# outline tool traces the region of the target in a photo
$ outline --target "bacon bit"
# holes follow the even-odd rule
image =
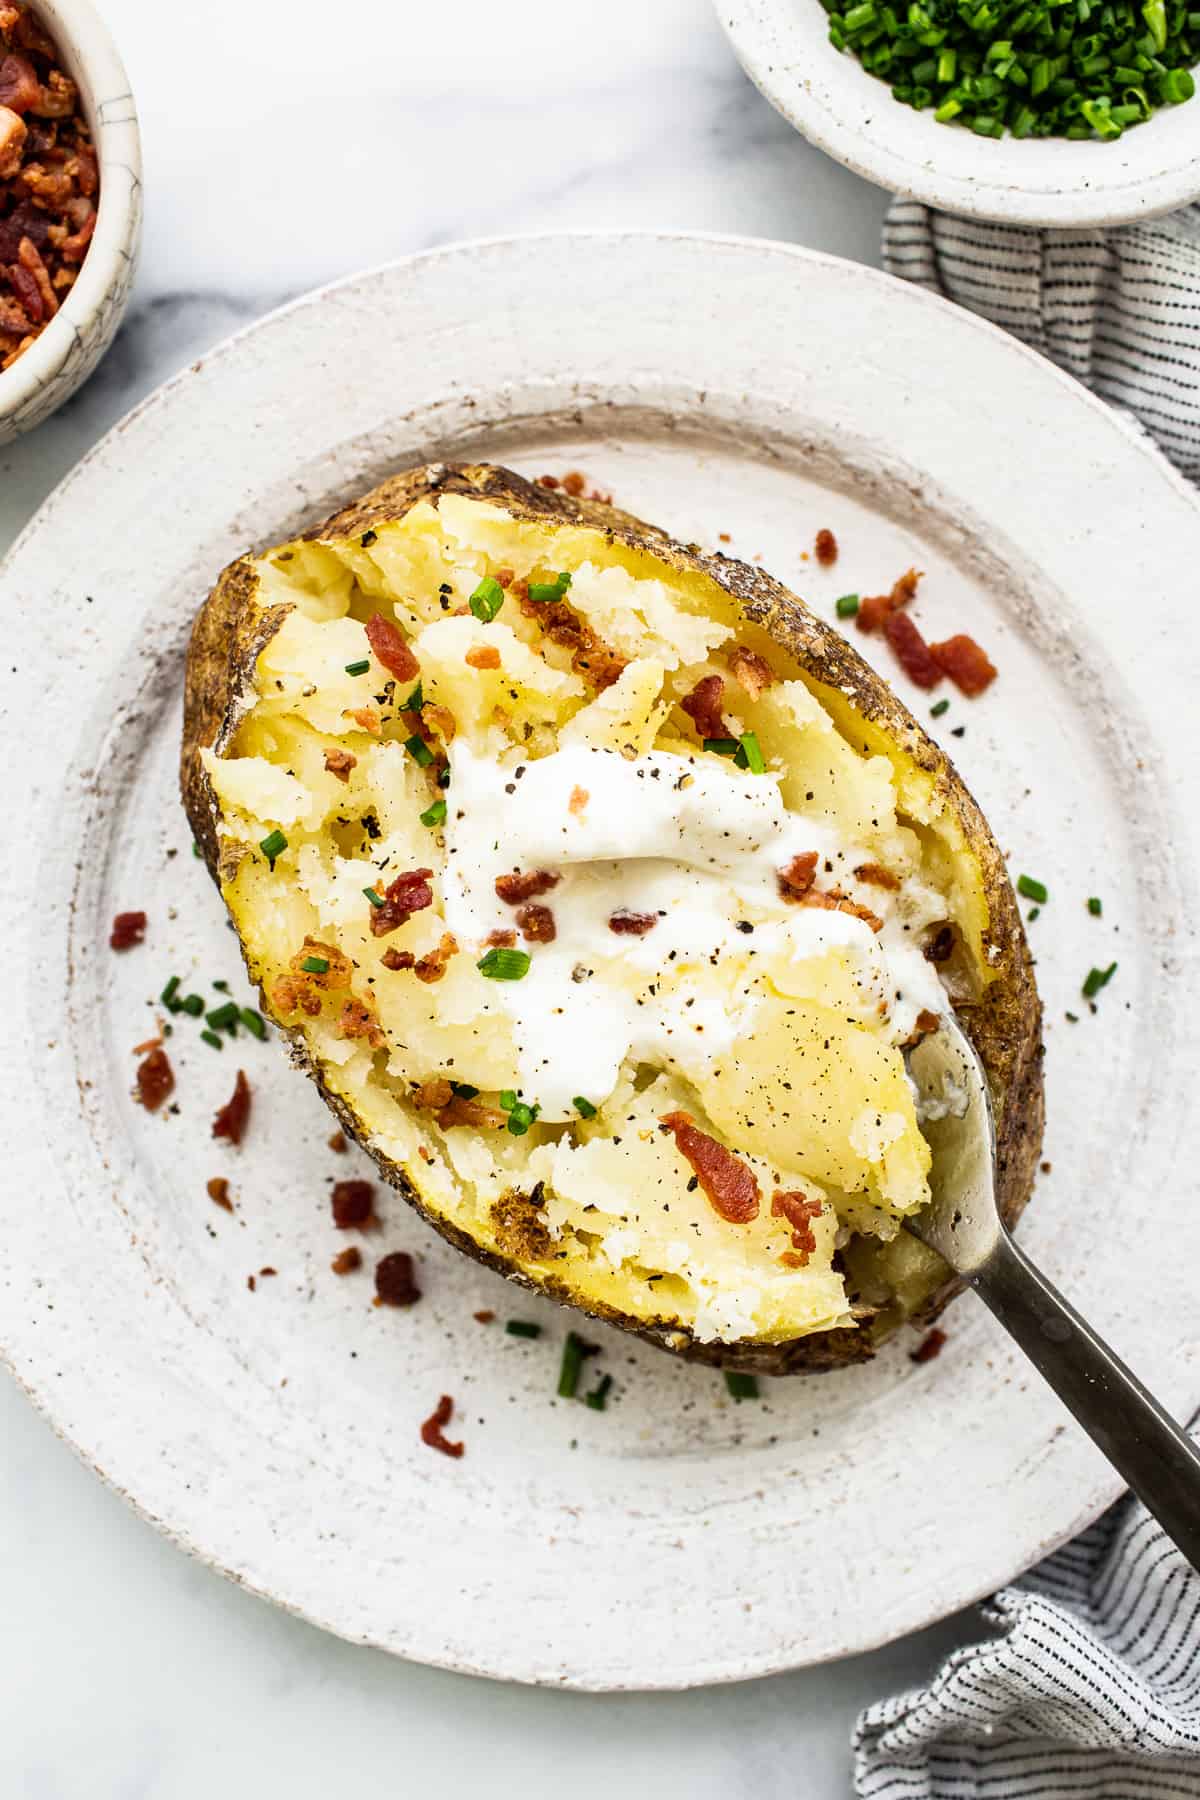
[[[478,1322],[485,1325],[494,1322],[496,1315],[494,1311],[490,1309],[482,1309],[473,1313],[473,1318]]]
[[[355,1271],[362,1265],[362,1253],[356,1245],[350,1245],[339,1252],[331,1261],[331,1271],[338,1276],[343,1276]]]
[[[553,913],[550,908],[538,903],[528,903],[520,908],[516,916],[516,922],[524,941],[534,943],[552,943],[556,937],[556,927]]]
[[[935,934],[923,947],[924,958],[934,964],[940,964],[949,960],[955,949],[956,935],[954,926],[948,922],[939,926]]]
[[[924,690],[932,689],[941,681],[943,672],[917,627],[906,613],[892,612],[884,622],[884,634],[906,674],[915,685]]]
[[[947,1334],[939,1328],[935,1327],[928,1332],[917,1349],[910,1353],[909,1360],[915,1364],[921,1364],[934,1360],[940,1353],[947,1340]]]
[[[428,868],[421,868],[398,875],[388,886],[383,896],[384,906],[371,908],[370,928],[373,936],[378,937],[388,934],[406,923],[412,915],[433,905],[433,892],[428,883],[434,872]]]
[[[770,666],[761,655],[743,646],[736,646],[727,660],[730,672],[752,701],[758,699],[764,691],[774,684],[776,677]]]
[[[400,951],[393,947],[388,948],[381,959],[383,966],[394,972],[415,968],[416,956],[410,951]]]
[[[260,1278],[267,1278],[276,1277],[278,1273],[277,1269],[273,1266],[268,1265],[260,1268],[258,1274]]]
[[[452,1083],[444,1076],[427,1080],[419,1084],[412,1095],[413,1103],[419,1110],[437,1111],[447,1106],[454,1096]]]
[[[449,960],[458,950],[457,939],[450,933],[444,933],[441,938],[438,947],[415,961],[414,969],[417,979],[428,985],[440,981],[444,976]]]
[[[240,1145],[248,1122],[251,1106],[251,1090],[244,1071],[238,1070],[233,1093],[229,1101],[217,1111],[211,1132],[214,1139],[226,1139],[236,1146]]]
[[[911,603],[923,573],[911,568],[896,581],[888,594],[865,597],[860,604],[856,619],[857,628],[864,633],[874,631],[899,609]]]
[[[382,723],[379,712],[373,707],[366,706],[356,709],[343,709],[342,716],[356,724],[363,730],[375,737],[382,737]]]
[[[899,877],[876,862],[868,862],[854,869],[855,878],[866,884],[873,885],[892,891],[898,890],[901,885]]]
[[[779,1263],[783,1266],[790,1269],[799,1269],[807,1266],[809,1260],[808,1255],[789,1251],[781,1254],[778,1259]]]
[[[388,1254],[379,1261],[375,1268],[376,1304],[407,1308],[421,1299],[421,1291],[416,1283],[413,1259],[409,1252],[397,1251]]]
[[[691,691],[680,703],[682,710],[692,718],[701,739],[721,738],[727,734],[721,705],[725,684],[723,678],[717,675],[711,675],[701,679]]]
[[[579,497],[583,495],[587,484],[584,475],[578,471],[570,471],[563,478],[561,484],[565,492],[572,497]]]
[[[800,1259],[799,1267],[806,1266],[817,1245],[810,1223],[824,1212],[824,1202],[810,1198],[801,1191],[780,1192],[776,1190],[771,1203],[771,1217],[783,1217],[792,1229],[792,1249]]]
[[[344,783],[348,783],[351,770],[357,765],[357,758],[347,751],[335,748],[326,750],[324,754],[324,768]]]
[[[794,856],[787,866],[777,874],[780,895],[790,903],[803,899],[811,890],[815,881],[819,857],[817,852],[806,852]]]
[[[143,1056],[163,1044],[164,1040],[160,1028],[158,1034],[150,1039],[145,1040],[137,1046],[133,1047],[131,1054],[138,1056]]]
[[[497,929],[488,933],[484,941],[485,947],[508,948],[514,947],[516,943],[516,931],[511,929]]]
[[[13,52],[0,60],[0,104],[19,114],[34,110],[41,98],[42,88],[35,66],[28,57],[18,52]]]
[[[472,646],[466,653],[465,662],[471,667],[481,670],[493,670],[501,667],[500,651],[493,645]]]
[[[502,566],[495,571],[494,578],[503,589],[507,590],[513,582],[515,575],[515,571],[507,566]]]
[[[453,742],[456,734],[456,722],[453,715],[446,707],[428,701],[423,710],[423,718],[431,724],[447,745]]]
[[[573,816],[581,818],[588,804],[590,797],[589,791],[575,784],[572,789],[568,804],[568,811]]]
[[[247,1278],[247,1287],[252,1292],[256,1292],[256,1277],[251,1273]]]
[[[230,1213],[234,1211],[232,1202],[229,1197],[229,1181],[221,1176],[207,1180],[206,1191],[211,1200],[220,1207]]]
[[[813,888],[801,900],[802,905],[816,909],[842,912],[861,919],[869,925],[874,932],[882,931],[883,921],[868,908],[856,902],[836,888],[826,891]]]
[[[545,474],[537,478],[536,486],[537,485],[549,490],[556,490],[560,484],[558,478],[549,474]]]
[[[362,999],[351,996],[344,1004],[335,1028],[337,1036],[349,1040],[365,1038],[372,1049],[381,1048],[386,1042],[386,1037],[379,1024],[375,1012],[373,999]]]
[[[731,543],[731,534],[724,532],[717,534],[721,543]]]
[[[838,555],[838,544],[834,533],[826,528],[821,528],[816,535],[814,548],[817,561],[822,567],[830,567],[836,562]]]
[[[940,1019],[938,1014],[929,1009],[922,1009],[918,1014],[915,1021],[916,1029],[924,1036],[936,1032],[940,1026]]]
[[[375,1223],[374,1208],[374,1187],[371,1182],[360,1179],[349,1179],[336,1182],[332,1187],[331,1198],[333,1222],[337,1229],[366,1228]]]
[[[659,1124],[673,1133],[679,1151],[691,1165],[707,1198],[720,1218],[731,1224],[747,1224],[758,1216],[761,1196],[759,1186],[752,1170],[732,1152],[696,1127],[690,1115],[681,1110],[660,1117]]]
[[[443,1435],[443,1427],[449,1423],[453,1414],[453,1401],[450,1396],[442,1395],[433,1413],[420,1425],[420,1435],[423,1443],[449,1457],[462,1458],[465,1447],[463,1442],[451,1442]],[[540,485],[555,485],[552,478],[543,477]]]
[[[393,676],[402,681],[410,680],[419,673],[419,664],[410,647],[394,623],[379,613],[375,613],[366,621],[365,632],[371,649],[377,659]]]
[[[19,246],[18,264],[36,283],[43,310],[42,316],[46,319],[53,317],[58,309],[58,302],[48,270],[34,242],[28,237],[23,237]],[[56,204],[52,198],[39,196],[49,205]]]
[[[301,984],[321,992],[335,992],[350,988],[354,967],[349,958],[337,947],[306,935],[300,950],[290,959],[289,968]],[[303,970],[304,961],[314,959],[328,962],[328,969],[322,973]]]
[[[657,925],[658,919],[657,914],[637,912],[626,908],[618,908],[609,916],[608,927],[614,934],[644,936]]]
[[[137,1100],[147,1112],[156,1112],[174,1089],[175,1081],[173,1070],[165,1051],[161,1046],[151,1051],[139,1065],[136,1072]]]
[[[947,640],[929,645],[930,654],[939,667],[967,697],[977,697],[992,683],[998,672],[985,653],[971,636],[959,633]]]
[[[147,926],[147,916],[144,911],[118,913],[114,918],[109,939],[110,947],[116,951],[123,952],[142,943]]]
[[[476,1129],[498,1129],[507,1126],[507,1115],[477,1099],[455,1094],[448,1103],[435,1114],[437,1124],[445,1129],[455,1126],[466,1126]]]
[[[494,884],[497,896],[506,903],[516,904],[542,896],[557,886],[560,880],[559,874],[546,870],[538,870],[526,872],[515,872],[497,877]]]
[[[333,1133],[327,1141],[327,1147],[336,1154],[345,1154],[348,1149],[348,1143],[345,1134],[339,1130]]]
[[[598,691],[603,691],[618,680],[629,660],[612,650],[566,602],[537,603],[529,601],[527,582],[516,582],[512,591],[518,599],[523,614],[535,622],[549,640],[571,651],[573,670],[589,679]]]
[[[271,991],[272,1004],[279,1013],[285,1015],[301,1010],[308,1016],[315,1017],[321,1012],[321,997],[309,988],[305,982],[298,982],[285,975],[276,981]]]

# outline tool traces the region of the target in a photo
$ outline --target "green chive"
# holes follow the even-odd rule
[[[855,616],[859,610],[860,596],[855,593],[849,593],[838,598],[836,602],[836,613],[839,618],[846,618]]]
[[[180,986],[180,977],[172,976],[167,983],[160,996],[160,1001],[170,1012],[175,1013],[182,1009],[182,1001],[176,1000],[176,995]]]
[[[258,1039],[265,1040],[267,1036],[267,1030],[265,1022],[259,1012],[249,1008],[240,1008],[239,1013],[240,1022]]]
[[[280,829],[275,829],[260,841],[259,848],[268,860],[272,872],[276,860],[288,846],[288,841],[284,833]]]
[[[216,991],[228,994],[230,990],[228,982],[220,979],[214,979],[211,984]]]
[[[469,607],[472,614],[484,624],[493,620],[503,604],[504,590],[492,576],[484,576],[468,600]]]
[[[434,754],[427,744],[419,735],[414,735],[405,740],[404,747],[420,767],[427,767],[434,761]]]
[[[346,673],[352,676],[360,676],[368,672],[371,666],[370,658],[354,661],[344,666]]]
[[[422,682],[419,680],[409,696],[401,702],[400,710],[406,712],[418,712],[422,710],[425,704]]]
[[[937,718],[942,716],[948,711],[950,704],[949,699],[943,698],[934,704],[931,708],[931,717]]]
[[[1093,999],[1110,981],[1118,966],[1115,961],[1103,970],[1093,967],[1090,971],[1082,986],[1082,994],[1089,999]]]
[[[585,1395],[586,1405],[591,1409],[601,1411],[606,1410],[607,1396],[613,1385],[613,1377],[609,1374],[605,1374],[596,1387]]]
[[[573,1331],[569,1331],[563,1348],[557,1392],[561,1398],[575,1398],[584,1359],[595,1352],[596,1347],[588,1344]]]
[[[437,799],[423,812],[419,815],[421,824],[433,828],[444,824],[447,816],[447,802],[443,799]]]
[[[518,1101],[508,1112],[507,1129],[513,1136],[522,1136],[526,1134],[540,1112],[540,1107]]]
[[[1033,906],[1030,910],[1027,916],[1028,922],[1034,922],[1040,915],[1040,906]]]
[[[560,575],[556,581],[549,583],[529,582],[528,587],[528,597],[531,602],[540,603],[554,603],[561,600],[569,583],[569,578]]]
[[[329,961],[325,958],[310,955],[302,960],[301,971],[318,975],[327,973],[329,968]]]
[[[571,1103],[583,1119],[587,1120],[593,1118],[597,1115],[597,1108],[587,1099],[581,1096],[576,1096]]]
[[[739,1402],[743,1399],[754,1399],[759,1397],[757,1378],[753,1375],[730,1371],[724,1371],[724,1378],[727,1389],[731,1397]]]
[[[518,1098],[517,1093],[513,1090],[500,1090],[498,1097],[498,1104],[501,1110],[509,1111],[517,1104]]]
[[[193,993],[186,996],[179,1004],[182,1011],[193,1017],[199,1017],[205,1011],[205,1004],[201,995]]]
[[[702,746],[704,750],[724,757],[735,758],[740,750],[740,745],[738,740],[730,738],[704,738]]]
[[[201,848],[197,842],[193,840],[192,845],[192,853],[195,858],[202,859],[203,855]]]
[[[766,773],[766,766],[756,734],[751,731],[741,735],[735,761],[736,766],[758,775]]]
[[[488,978],[502,980],[520,980],[527,974],[531,965],[531,959],[528,953],[514,948],[492,947],[476,965],[479,971]]]
[[[1090,915],[1097,917],[1102,916],[1102,902],[1100,898],[1094,896],[1087,899],[1087,909]]]
[[[1027,875],[1021,874],[1017,882],[1017,891],[1023,897],[1036,902],[1040,905],[1045,903],[1048,898],[1048,890],[1043,883]]]
[[[506,1322],[505,1330],[507,1334],[515,1337],[527,1339],[537,1339],[542,1334],[542,1325],[533,1322],[516,1319],[511,1319]]]
[[[224,1046],[223,1041],[215,1032],[205,1029],[200,1034],[201,1040],[213,1048],[219,1050],[223,1050]]]
[[[236,1031],[240,1010],[234,1002],[230,1001],[206,1013],[206,1023],[212,1029],[217,1031],[231,1029]]]
[[[362,891],[372,906],[377,909],[384,907],[385,901],[373,887],[366,887]]]
[[[1167,18],[1164,0],[1148,0],[1142,8],[1142,16],[1154,40],[1155,46],[1160,53],[1166,48],[1167,38]]]

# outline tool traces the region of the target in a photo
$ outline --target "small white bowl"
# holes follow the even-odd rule
[[[31,346],[0,377],[0,446],[43,421],[86,380],[111,342],[128,301],[140,243],[142,207],[142,172],[140,139],[133,99],[122,61],[101,18],[89,0],[34,0],[34,11],[57,44],[66,71],[77,84],[98,155],[100,183],[96,228],[76,281],[55,316]]]
[[[828,38],[828,18],[820,0],[716,0],[717,11],[743,67],[768,100],[809,140],[858,174],[885,188],[957,214],[1010,223],[1046,226],[1115,225],[1164,213],[1200,196],[1200,97],[1164,108],[1114,142],[979,137],[966,129],[936,123],[931,110],[919,112],[895,100],[885,81],[868,73],[852,53],[835,51]]]

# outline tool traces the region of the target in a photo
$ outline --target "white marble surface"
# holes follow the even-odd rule
[[[370,263],[458,238],[566,226],[673,226],[773,235],[875,262],[885,198],[802,143],[744,81],[705,0],[522,0],[425,6],[406,0],[240,0],[235,26],[161,0],[102,0],[139,98],[147,165],[147,248],[135,303],[115,348],[87,389],[48,425],[0,454],[0,550],[6,548],[53,485],[128,407],[212,343],[297,291]],[[242,1593],[169,1547],[74,1461],[7,1378],[0,1378],[0,1794],[10,1800],[210,1800],[213,1793],[323,1800],[332,1793],[522,1797],[568,1787],[576,1800],[666,1790],[690,1800],[838,1800],[851,1791],[848,1739],[854,1713],[869,1699],[921,1678],[947,1649],[979,1630],[970,1614],[873,1656],[806,1673],[691,1695],[596,1698],[523,1690],[407,1666],[335,1641]]]

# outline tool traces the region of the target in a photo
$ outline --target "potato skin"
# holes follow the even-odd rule
[[[634,550],[644,549],[683,574],[707,576],[722,588],[744,618],[762,629],[812,677],[843,692],[852,706],[937,779],[981,865],[990,919],[984,947],[995,978],[981,1001],[956,1005],[957,1016],[987,1071],[996,1116],[999,1208],[1008,1226],[1015,1224],[1030,1197],[1040,1153],[1044,1120],[1041,1009],[1020,915],[1003,860],[982,814],[949,761],[898,699],[844,638],[765,572],[735,560],[677,543],[660,530],[605,504],[539,486],[497,465],[437,463],[399,473],[303,535],[310,540],[350,539],[404,517],[414,504],[448,493],[491,499],[522,521],[588,525]],[[199,758],[201,748],[225,748],[245,708],[258,656],[287,616],[287,606],[259,612],[253,563],[245,556],[225,569],[195,622],[187,661],[181,770],[183,805],[210,872],[219,887],[218,805]],[[889,1324],[872,1306],[854,1308],[855,1326],[817,1332],[783,1344],[697,1342],[677,1319],[647,1321],[589,1303],[581,1309],[694,1362],[767,1375],[813,1373],[870,1359]],[[482,1250],[464,1233],[431,1212],[404,1173],[366,1140],[349,1108],[327,1090],[298,1030],[281,1027],[295,1059],[314,1080],[344,1129],[365,1147],[386,1179],[453,1245],[516,1282],[579,1309],[568,1283],[531,1278],[512,1262]],[[947,1279],[912,1321],[925,1326],[964,1285],[947,1271]]]

